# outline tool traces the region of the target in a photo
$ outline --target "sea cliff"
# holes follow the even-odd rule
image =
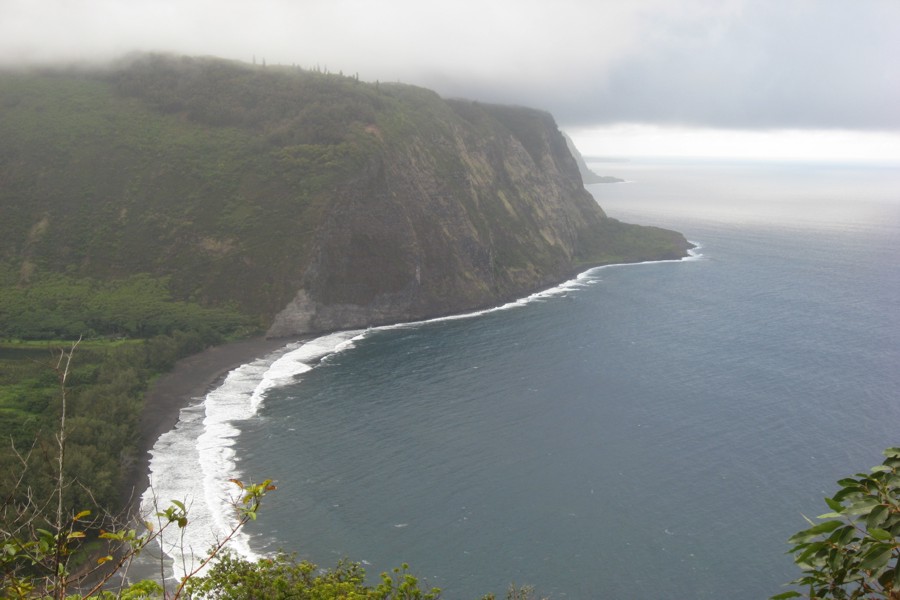
[[[585,189],[575,160],[551,115],[538,110],[442,98],[428,90],[408,85],[360,82],[357,78],[286,67],[265,67],[207,58],[140,55],[102,70],[0,74],[0,203],[5,217],[0,227],[3,278],[22,287],[52,272],[90,281],[119,280],[140,273],[164,287],[173,300],[206,308],[226,308],[246,316],[274,338],[443,315],[496,304],[551,285],[593,265],[682,257],[690,246],[677,232],[625,224],[607,217]]]

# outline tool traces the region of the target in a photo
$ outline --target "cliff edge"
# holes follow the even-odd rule
[[[626,224],[607,217],[584,187],[577,164],[550,114],[538,110],[445,99],[428,90],[408,85],[359,82],[357,78],[284,67],[260,67],[216,59],[141,55],[102,71],[0,73],[0,210],[0,274],[7,283],[23,286],[49,272],[98,281],[144,274],[165,286],[176,300],[208,307],[229,307],[255,320],[273,338],[438,316],[494,305],[552,285],[590,267],[604,264],[683,257],[690,245],[678,232]]]

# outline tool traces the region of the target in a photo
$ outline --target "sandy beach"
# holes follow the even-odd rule
[[[178,421],[181,409],[198,399],[202,398],[234,368],[282,347],[291,341],[287,339],[268,339],[260,337],[213,347],[180,360],[173,370],[159,377],[150,387],[145,397],[145,403],[139,423],[138,458],[131,472],[125,492],[129,505],[136,508],[142,494],[149,484],[149,452],[162,434],[173,429]]]

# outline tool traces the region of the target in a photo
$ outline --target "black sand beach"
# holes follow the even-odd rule
[[[253,338],[210,348],[199,353],[180,360],[172,371],[162,376],[152,384],[145,397],[145,403],[139,424],[138,459],[133,469],[125,491],[129,504],[136,508],[142,494],[149,484],[149,452],[162,434],[173,429],[178,421],[181,409],[202,398],[233,369],[286,345],[292,340],[280,339]]]

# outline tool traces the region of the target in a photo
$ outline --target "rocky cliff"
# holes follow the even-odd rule
[[[423,121],[389,137],[374,127],[370,132],[379,148],[353,179],[343,183],[315,240],[313,256],[297,295],[276,317],[268,333],[273,336],[424,318],[496,304],[553,285],[589,266],[612,262],[681,257],[688,246],[678,234],[631,227],[609,219],[584,188],[575,161],[550,114],[518,107],[488,106],[466,101],[446,101],[432,95],[428,114],[421,114]],[[642,253],[622,238],[633,237],[648,245]],[[437,113],[439,126],[429,122]]]
[[[8,218],[0,226],[3,277],[22,286],[42,272],[63,272],[76,277],[115,278],[141,272],[165,282],[175,298],[208,306],[230,306],[256,318],[275,337],[437,316],[496,304],[557,283],[588,267],[601,264],[682,257],[690,245],[676,232],[624,224],[607,217],[584,188],[576,163],[551,115],[537,110],[443,99],[429,90],[397,84],[365,84],[352,77],[204,59],[143,56],[105,72],[6,74],[0,88],[0,206]]]

